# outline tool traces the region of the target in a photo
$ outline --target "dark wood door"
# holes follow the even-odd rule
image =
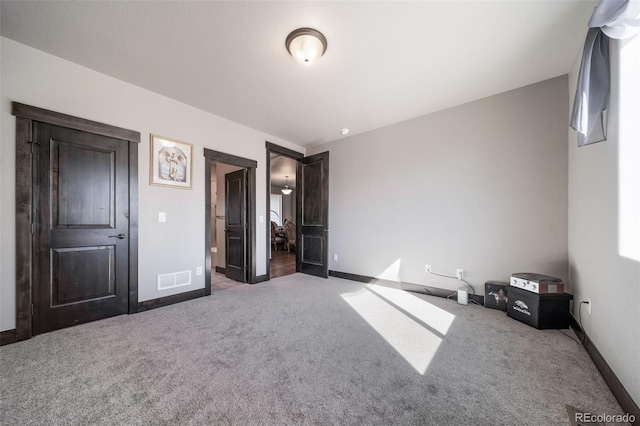
[[[225,243],[226,255],[225,259],[226,263],[225,272],[227,277],[243,283],[247,282],[246,242],[247,240],[247,217],[246,213],[247,199],[247,182],[246,169],[242,169],[225,175],[225,202],[226,206],[225,217]]]
[[[128,141],[36,122],[34,126],[34,143],[33,156],[35,179],[34,198],[34,240],[33,335],[128,312],[129,226],[129,202]]]
[[[297,180],[298,189],[297,204],[298,240],[300,247],[297,256],[297,268],[299,272],[326,278],[328,277],[328,233],[329,159],[329,153],[325,152],[300,159]]]

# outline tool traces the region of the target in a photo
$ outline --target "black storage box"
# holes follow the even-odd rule
[[[570,300],[574,297],[570,294],[537,294],[516,287],[508,286],[507,316],[513,318],[538,329],[564,329],[569,328],[570,322]]]
[[[507,288],[510,284],[506,282],[494,281],[486,281],[485,285],[484,306],[488,308],[497,309],[505,311],[507,310]]]

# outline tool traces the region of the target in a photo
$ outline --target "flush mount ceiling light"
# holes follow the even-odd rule
[[[342,129],[341,129],[340,133],[345,136],[349,134],[350,130],[346,128]]]
[[[316,59],[320,57],[326,52],[327,46],[327,41],[324,35],[315,29],[309,28],[299,28],[290,33],[287,37],[286,42],[286,47],[288,51],[296,61],[308,65],[312,63]]]
[[[292,191],[293,190],[288,187],[288,176],[286,176],[285,179],[285,188],[280,190],[285,195],[289,195]]]

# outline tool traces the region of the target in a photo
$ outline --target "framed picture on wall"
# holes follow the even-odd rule
[[[150,184],[155,185],[186,189],[192,189],[192,170],[193,166],[192,155],[193,145],[177,140],[151,134],[150,177]]]

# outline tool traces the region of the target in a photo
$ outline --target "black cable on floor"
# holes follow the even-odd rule
[[[577,343],[575,344],[579,344],[577,345],[583,346],[582,342],[579,341],[579,340],[568,334],[559,329],[557,331],[566,336]]]

